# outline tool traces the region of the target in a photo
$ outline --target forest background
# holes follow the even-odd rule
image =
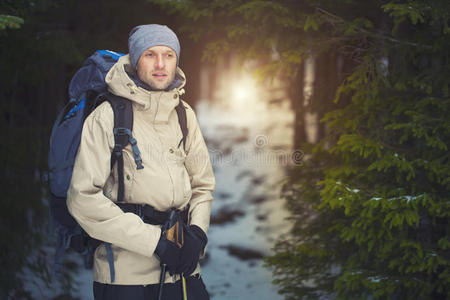
[[[36,251],[48,237],[47,190],[45,179],[49,134],[56,115],[66,101],[68,82],[85,58],[97,49],[112,49],[126,53],[128,33],[133,26],[146,23],[162,23],[178,30],[185,57],[181,64],[191,81],[186,99],[198,100],[198,64],[214,64],[214,59],[220,56],[238,55],[242,60],[251,59],[258,65],[256,75],[262,81],[279,78],[295,112],[294,148],[304,151],[308,159],[300,166],[288,168],[289,177],[281,196],[287,200],[293,226],[289,239],[281,240],[274,245],[274,255],[265,259],[285,299],[339,298],[450,299],[450,166],[448,149],[450,140],[450,50],[450,3],[444,0],[366,1],[277,0],[167,1],[1,0],[0,5],[0,98],[1,125],[0,168],[2,198],[0,202],[1,299],[18,299],[31,297],[24,287],[20,274],[25,267],[33,269],[36,275],[50,281],[48,262]],[[317,142],[306,143],[305,115],[313,111],[320,119]],[[314,80],[311,97],[305,98],[305,61],[314,60]]]

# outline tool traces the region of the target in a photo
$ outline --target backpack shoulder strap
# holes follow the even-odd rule
[[[138,169],[142,169],[143,167],[139,149],[138,150],[137,142],[132,135],[133,119],[133,113],[131,101],[125,98],[114,95],[110,93],[101,95],[111,104],[114,115],[114,129],[113,129],[115,144],[114,148],[111,154],[111,170],[117,161],[118,167],[118,202],[124,201],[124,192],[123,155],[122,150],[130,143],[132,147],[134,159]]]
[[[182,142],[183,144],[183,149],[186,150],[186,140],[188,133],[187,121],[186,110],[187,108],[185,107],[180,99],[178,104],[175,108],[178,116],[178,120],[182,133],[182,138],[178,146],[178,148]]]
[[[132,131],[133,127],[133,117],[132,104],[128,99],[114,95],[110,93],[104,95],[106,99],[110,104],[113,110],[114,114],[114,127],[115,147],[121,150],[129,143],[128,135],[121,129]],[[120,134],[124,132],[126,134]]]

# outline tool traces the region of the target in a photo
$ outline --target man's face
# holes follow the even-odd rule
[[[136,66],[139,79],[150,86],[153,90],[164,90],[171,84],[175,76],[177,64],[177,59],[175,51],[166,46],[154,46],[144,51],[140,57]]]

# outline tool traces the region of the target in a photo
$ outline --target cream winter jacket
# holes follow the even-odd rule
[[[177,76],[183,79],[180,86],[169,91],[149,91],[137,86],[130,78],[128,74],[133,74],[128,55],[120,58],[107,75],[105,79],[111,93],[131,99],[133,110],[133,134],[140,150],[144,168],[137,171],[130,144],[124,150],[124,174],[125,188],[124,201],[130,203],[148,204],[161,211],[165,211],[171,208],[183,208],[190,203],[189,223],[197,225],[206,232],[209,226],[212,197],[215,182],[208,152],[193,110],[185,103],[187,116],[188,132],[185,152],[182,145],[178,146],[182,136],[175,108],[180,101],[180,95],[185,83],[185,77],[181,69],[177,68]],[[110,158],[114,143],[113,128],[114,118],[111,106],[106,101],[92,112],[85,121],[80,145],[76,159],[70,187],[68,191],[67,204],[70,212],[86,232],[92,237],[112,244],[115,272],[115,284],[138,285],[154,284],[159,282],[160,270],[160,263],[154,252],[161,233],[160,226],[146,224],[134,213],[125,213],[114,203],[117,198],[117,169],[110,170]],[[94,265],[94,280],[103,283],[111,283],[109,265],[103,243],[95,250]],[[179,277],[167,275],[166,282],[175,282]],[[199,273],[199,265],[194,273]]]

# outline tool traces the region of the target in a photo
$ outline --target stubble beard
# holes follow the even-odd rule
[[[147,84],[152,90],[158,91],[162,91],[167,89],[173,81],[175,77],[175,72],[165,72],[169,74],[166,80],[162,82],[157,81],[152,78],[152,73],[155,71],[152,71],[146,74],[139,74],[141,72],[138,72],[138,78],[139,76],[140,80]]]

